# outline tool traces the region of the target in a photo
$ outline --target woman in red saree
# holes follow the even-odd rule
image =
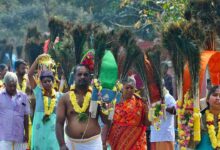
[[[129,79],[124,83],[123,89],[122,98],[119,104],[116,104],[115,112],[112,125],[110,129],[108,137],[108,141],[110,145],[112,150],[145,150],[147,149],[146,136],[146,106],[140,97],[134,94],[135,90],[135,80],[131,78],[127,78]]]

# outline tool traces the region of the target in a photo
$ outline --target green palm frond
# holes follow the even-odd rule
[[[65,28],[64,23],[61,19],[56,18],[58,17],[53,17],[51,18],[50,19],[48,25],[48,26],[50,30],[50,39],[53,43],[55,41],[56,37],[62,38],[64,35],[64,26]]]
[[[84,28],[82,26],[78,25],[73,31],[73,35],[75,50],[75,58],[76,64],[79,64],[81,60],[83,49],[83,47],[86,41],[86,32]]]
[[[120,44],[124,47],[127,47],[129,44],[129,42],[132,38],[133,40],[133,35],[131,31],[127,29],[125,29],[120,32],[122,33],[119,33],[119,40]]]
[[[145,65],[144,61],[145,62],[144,58],[144,54],[142,52],[141,54],[137,56],[134,62],[134,67],[136,71],[137,71],[140,76],[142,81],[143,81],[144,87],[144,93],[148,101],[150,98],[150,93],[149,95],[148,85],[147,74],[145,72]]]
[[[160,94],[162,99],[163,99],[164,95],[163,94],[162,76],[160,68],[161,68],[160,51],[158,50],[151,50],[147,52],[147,57],[148,55],[149,60],[151,63],[153,69],[153,73],[155,81],[159,89]]]
[[[127,43],[128,45],[129,46],[125,47],[126,52],[126,56],[124,61],[123,64],[122,72],[120,76],[120,79],[123,80],[127,77],[127,74],[132,65],[134,61],[137,57],[138,56],[141,54],[141,50],[137,47],[136,42],[134,39],[132,39]]]
[[[165,48],[169,51],[174,68],[174,71],[178,82],[181,78],[182,79],[184,64],[184,57],[183,53],[179,47],[180,44],[181,46],[181,37],[182,31],[179,25],[177,24],[170,24],[170,25],[167,30],[166,29],[163,33],[163,44]]]
[[[94,56],[95,64],[94,68],[95,76],[97,76],[98,77],[101,64],[102,57],[104,56],[105,51],[106,47],[107,39],[106,33],[102,32],[101,33],[97,33],[94,40],[95,58]]]
[[[192,93],[195,94],[198,89],[197,85],[198,85],[199,80],[200,62],[200,50],[198,46],[198,45],[200,42],[197,44],[196,43],[198,42],[195,37],[189,36],[188,31],[189,33],[189,28],[184,28],[184,32],[181,37],[182,44],[180,45],[180,49],[181,47],[183,54],[184,52],[184,57],[185,57],[188,63],[189,67],[190,74],[192,83],[191,85]]]
[[[107,49],[111,50],[113,54],[116,61],[117,63],[118,59],[118,54],[120,46],[120,45],[116,37],[117,37],[116,31],[114,30],[110,30],[112,31],[108,32],[107,37]]]

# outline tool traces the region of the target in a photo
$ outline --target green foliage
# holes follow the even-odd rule
[[[189,4],[187,6],[185,13],[185,18],[191,22],[191,23],[195,23],[194,22],[198,24],[202,27],[203,31],[205,34],[205,43],[204,47],[205,49],[214,50],[216,49],[216,40],[217,36],[220,36],[219,28],[220,26],[220,1],[216,0],[190,0]]]
[[[170,1],[164,0],[143,0],[139,1],[131,0],[121,0],[121,5],[122,7],[126,7],[130,6],[131,7],[135,7],[138,11],[139,18],[135,24],[134,25],[135,28],[139,29],[149,26],[147,27],[153,26],[156,30],[160,32],[165,23],[170,22],[174,22],[179,21],[184,19],[184,14],[185,8],[189,1],[190,0],[168,0]]]
[[[155,33],[153,29],[153,21],[150,23],[145,23],[147,19],[146,18],[142,10],[148,9],[148,20],[154,19],[157,11],[162,12],[162,8],[158,6],[151,2],[147,2],[148,4],[139,2],[131,5],[128,5],[124,7],[120,7],[121,0],[104,0],[100,2],[100,0],[89,0],[85,1],[77,0],[37,0],[39,1],[31,0],[0,0],[0,33],[2,38],[14,38],[17,43],[24,43],[24,37],[28,28],[35,25],[39,28],[39,31],[43,32],[48,31],[48,26],[49,18],[55,16],[65,21],[73,21],[77,23],[83,23],[83,24],[96,22],[100,24],[103,24],[111,28],[126,28],[134,31],[135,33],[143,38],[149,39],[153,39],[155,37]],[[144,23],[142,28],[135,28],[134,24],[140,20]]]

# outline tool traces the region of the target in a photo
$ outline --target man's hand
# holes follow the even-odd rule
[[[174,106],[166,108],[166,111],[170,113],[171,114],[175,115],[176,113],[176,108],[177,107]]]

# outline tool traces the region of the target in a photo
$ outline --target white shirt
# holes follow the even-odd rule
[[[166,112],[166,120],[164,119],[161,120],[160,130],[158,132],[152,125],[151,128],[150,141],[152,142],[156,142],[171,141],[175,141],[175,136],[174,119],[174,115],[173,115],[168,112]],[[176,102],[174,98],[167,92],[165,96],[165,103],[167,108],[171,107],[176,106]]]

